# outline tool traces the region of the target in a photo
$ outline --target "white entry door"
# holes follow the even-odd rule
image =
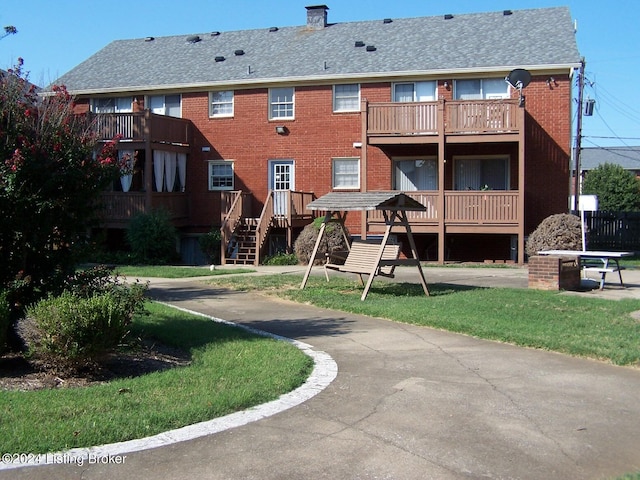
[[[269,172],[269,187],[274,193],[274,215],[281,216],[286,216],[288,212],[288,203],[289,191],[294,189],[294,160],[271,160]]]

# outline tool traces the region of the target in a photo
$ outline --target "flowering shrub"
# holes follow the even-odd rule
[[[18,65],[0,76],[0,219],[0,289],[19,278],[29,280],[26,286],[23,281],[19,292],[10,292],[13,306],[24,305],[56,288],[74,268],[77,246],[97,217],[97,201],[99,193],[122,174],[116,148],[117,138],[107,144],[96,154],[97,140],[88,116],[74,114],[74,100],[64,86],[54,86],[49,94],[40,98],[36,89],[22,73],[22,59]]]

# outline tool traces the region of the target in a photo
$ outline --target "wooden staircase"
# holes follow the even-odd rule
[[[258,265],[257,229],[259,221],[257,218],[241,218],[227,247],[225,254],[225,264],[248,265]]]
[[[285,215],[275,215],[274,210],[274,191],[269,191],[259,218],[248,217],[245,206],[250,203],[243,192],[233,192],[233,196],[228,201],[229,206],[222,223],[221,230],[222,240],[221,244],[222,264],[251,265],[259,265],[267,240],[272,228],[286,229],[288,233],[288,243],[291,243],[291,230],[294,225],[299,227],[314,220],[311,211],[306,210],[306,205],[315,198],[313,192],[293,192],[287,191],[283,194],[287,207]]]

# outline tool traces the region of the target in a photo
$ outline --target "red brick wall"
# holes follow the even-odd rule
[[[568,259],[557,256],[548,255],[550,256],[534,256],[530,257],[528,266],[529,270],[528,283],[529,288],[544,290],[578,290],[580,287],[580,269],[575,258]]]
[[[253,215],[258,216],[268,190],[268,160],[273,159],[293,159],[295,163],[295,189],[301,191],[312,191],[319,197],[331,189],[331,157],[360,157],[361,150],[352,145],[361,141],[359,113],[332,113],[332,86],[295,87],[295,120],[269,121],[268,116],[268,92],[266,88],[235,91],[234,118],[208,118],[208,92],[183,94],[182,114],[193,121],[195,129],[195,143],[189,163],[187,190],[191,192],[192,223],[203,226],[217,222],[212,205],[218,193],[207,192],[208,160],[235,160],[236,190],[251,191],[256,199],[253,206]],[[286,135],[278,135],[275,130],[276,125],[285,125],[290,132]],[[202,146],[211,146],[211,152],[202,152]]]

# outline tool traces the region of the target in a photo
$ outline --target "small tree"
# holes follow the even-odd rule
[[[0,219],[0,288],[7,285],[11,290],[11,305],[26,305],[37,297],[57,288],[64,277],[73,271],[76,259],[75,253],[98,211],[98,195],[121,173],[114,141],[106,144],[101,152],[96,155],[97,141],[88,117],[73,114],[74,101],[63,86],[54,86],[51,95],[39,98],[35,88],[22,73],[22,62],[20,58],[18,65],[0,76]],[[18,281],[20,285],[19,291],[12,289],[11,285]]]
[[[605,163],[590,171],[586,175],[583,182],[582,191],[585,194],[593,194],[598,196],[599,209],[605,211],[635,211],[640,210],[640,182],[633,173],[625,170],[619,165]]]
[[[164,210],[154,210],[150,212],[139,214],[133,217],[127,229],[126,237],[137,262],[151,264],[166,264],[176,259],[177,254],[176,249],[176,230],[172,223],[168,212]]]

